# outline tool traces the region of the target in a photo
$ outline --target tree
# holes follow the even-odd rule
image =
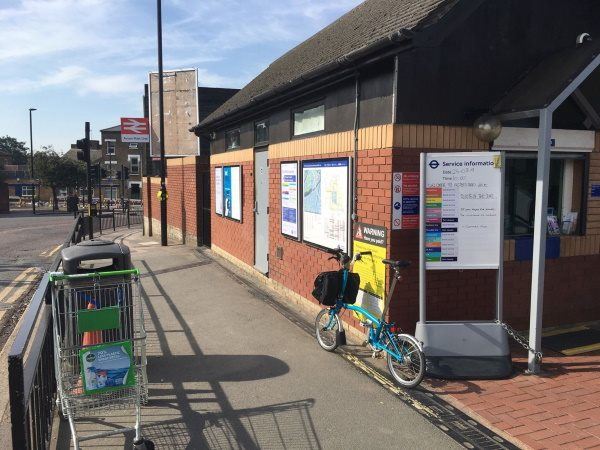
[[[18,140],[14,138],[9,136],[0,137],[0,153],[7,153],[11,155],[12,160],[12,164],[20,165],[24,165],[28,163],[28,158],[27,153],[29,149],[24,142],[16,141]]]
[[[84,164],[59,155],[54,150],[52,146],[45,146],[41,151],[34,153],[34,166],[36,178],[40,179],[42,183],[52,189],[53,204],[53,208],[57,210],[57,193],[59,188],[78,188],[84,184],[86,176]]]

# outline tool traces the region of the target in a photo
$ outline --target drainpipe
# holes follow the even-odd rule
[[[359,133],[360,105],[361,94],[360,87],[360,74],[357,70],[355,73],[355,109],[354,132],[354,152],[353,175],[353,191],[352,220],[357,223],[358,219],[357,206],[358,203],[357,182],[358,151],[359,145],[359,138],[358,131]]]

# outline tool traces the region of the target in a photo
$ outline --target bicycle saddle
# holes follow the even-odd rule
[[[411,261],[401,260],[397,260],[384,259],[383,258],[382,263],[388,265],[395,269],[405,268],[411,265]]]

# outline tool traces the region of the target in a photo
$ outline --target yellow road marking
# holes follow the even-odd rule
[[[49,250],[45,250],[38,256],[46,256],[46,254],[48,251]]]
[[[574,332],[583,331],[588,329],[588,327],[583,325],[579,325],[581,326],[576,326],[564,328],[554,329],[546,331],[543,331],[542,336],[545,337],[557,336],[558,335]]]
[[[13,281],[0,292],[0,300],[4,303],[12,303],[29,287],[27,283],[33,280],[37,275],[33,266],[21,272]]]
[[[47,257],[49,257],[53,256],[56,252],[62,248],[62,244],[60,244],[56,246],[51,252],[47,254]]]
[[[599,350],[600,350],[600,343],[595,343],[597,344],[592,344],[584,346],[578,347],[562,350],[561,354],[562,353],[568,356],[570,356],[577,355],[594,351]]]

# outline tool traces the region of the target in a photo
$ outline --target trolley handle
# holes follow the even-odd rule
[[[110,271],[67,275],[62,272],[50,272],[49,279],[51,282],[65,280],[95,279],[119,276],[132,275],[139,276],[141,272],[137,269],[130,269],[126,270]]]

